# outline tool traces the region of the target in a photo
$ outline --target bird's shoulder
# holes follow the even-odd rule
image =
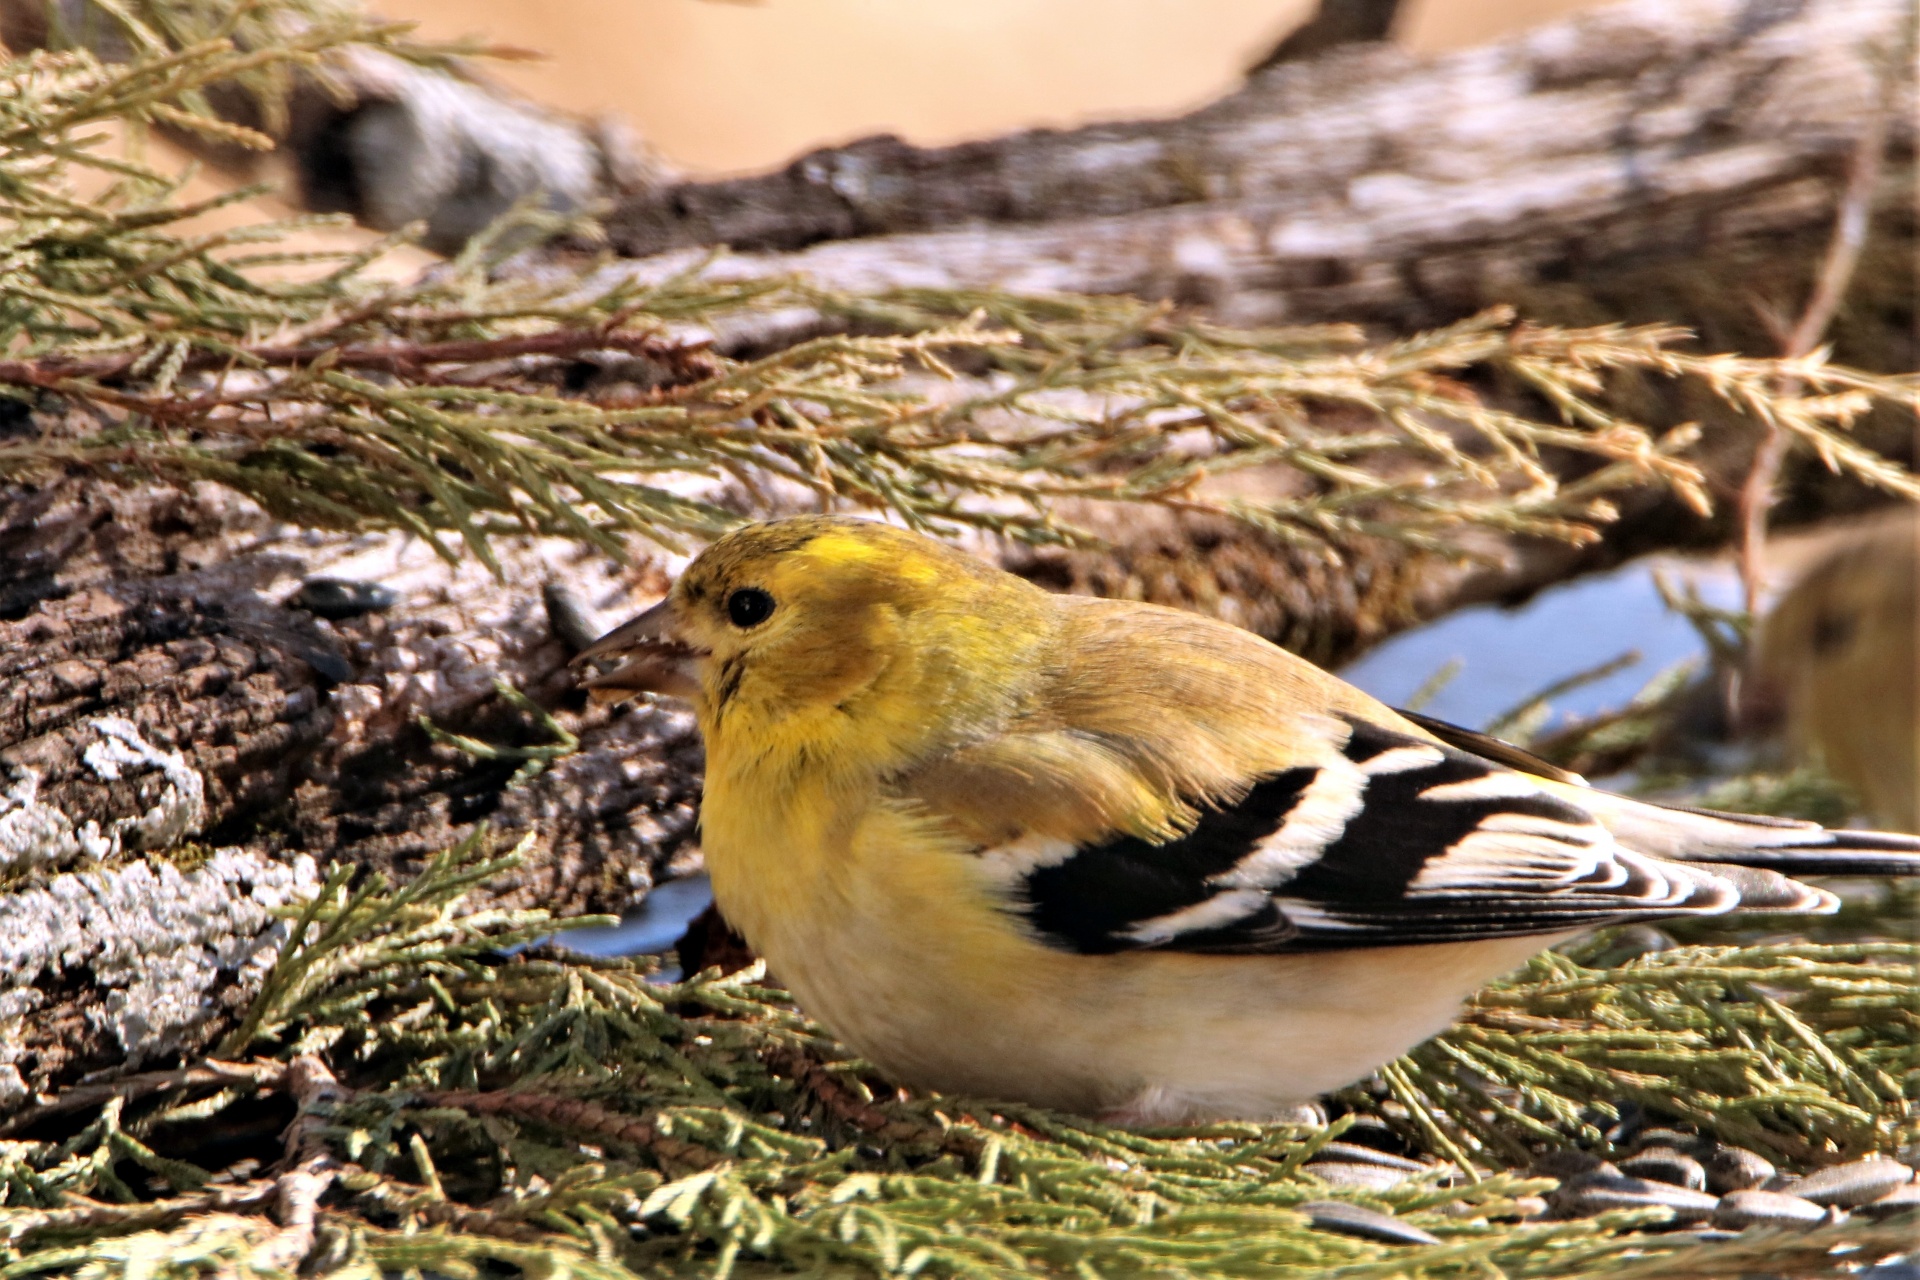
[[[897,781],[900,792],[956,822],[981,843],[1032,835],[1085,843],[1118,833],[1161,839],[1190,826],[1202,807],[1236,802],[1261,776],[1338,755],[1340,725],[1327,717],[1347,714],[1420,732],[1358,690],[1256,635],[1205,617],[1152,605],[1081,597],[1060,597],[1056,640],[1048,661],[1034,673],[1017,710],[1005,722],[924,762]]]

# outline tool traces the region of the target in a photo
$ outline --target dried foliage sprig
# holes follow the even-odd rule
[[[197,132],[211,141],[253,146],[252,137],[282,138],[289,130],[296,76],[304,74],[327,80],[333,68],[319,53],[348,47],[375,48],[408,61],[451,69],[461,54],[511,53],[465,42],[442,44],[412,38],[413,23],[385,22],[368,17],[357,4],[334,0],[83,0],[45,0],[46,47],[58,51],[91,49],[115,61],[137,66],[163,63],[176,55],[216,49],[241,52],[212,78],[191,74],[153,106],[153,122]],[[226,98],[217,108],[207,92],[217,84]]]
[[[460,896],[501,864],[469,844],[401,887],[329,885],[300,917],[272,978],[224,1049],[247,1057],[85,1086],[35,1112],[32,1137],[0,1144],[0,1275],[187,1276],[308,1272],[475,1274],[495,1267],[614,1280],[699,1273],[1016,1277],[1043,1274],[1323,1277],[1707,1277],[1753,1270],[1808,1278],[1894,1256],[1911,1246],[1911,1224],[1854,1222],[1813,1232],[1710,1240],[1662,1231],[1660,1209],[1563,1222],[1521,1220],[1549,1181],[1496,1171],[1473,1182],[1442,1166],[1381,1191],[1330,1189],[1306,1161],[1352,1121],[1322,1128],[1226,1123],[1140,1134],[1021,1106],[895,1093],[805,1020],[754,970],[662,984],[647,963],[503,953],[551,925],[537,913],[468,913]],[[1416,1138],[1438,1131],[1468,1162],[1514,1164],[1542,1148],[1584,1145],[1608,1153],[1595,1118],[1636,1099],[1801,1166],[1912,1142],[1916,1124],[1906,1092],[1920,1065],[1912,1002],[1913,946],[1687,948],[1602,972],[1556,955],[1484,996],[1458,1029],[1388,1069],[1385,1095],[1359,1091],[1355,1101]],[[1385,1210],[1440,1237],[1440,1244],[1394,1248],[1313,1229],[1301,1205],[1334,1197]],[[285,1197],[300,1169],[324,1169],[326,1194],[304,1235],[285,1225]],[[303,1163],[275,1174],[273,1162],[290,1143]]]
[[[476,241],[456,260],[405,285],[371,280],[363,254],[312,280],[286,281],[237,250],[276,243],[284,224],[186,238],[163,175],[97,154],[85,131],[106,118],[172,119],[189,93],[257,67],[299,65],[364,32],[295,22],[294,37],[246,52],[217,39],[128,68],[108,68],[79,53],[12,61],[0,89],[0,182],[13,196],[0,214],[0,390],[31,406],[30,428],[0,442],[0,480],[29,481],[76,469],[111,481],[219,481],[304,525],[405,528],[454,558],[461,543],[490,563],[489,538],[516,530],[580,537],[619,555],[628,533],[668,542],[710,535],[740,518],[712,494],[722,480],[756,493],[783,482],[796,501],[886,509],[923,528],[975,526],[1040,541],[1078,536],[1057,505],[1066,498],[1222,513],[1311,544],[1368,534],[1451,548],[1473,527],[1590,541],[1614,513],[1608,496],[1635,486],[1662,485],[1704,508],[1701,474],[1684,456],[1692,429],[1655,432],[1608,407],[1607,378],[1618,373],[1695,380],[1735,411],[1804,439],[1832,465],[1899,492],[1920,493],[1904,470],[1851,440],[1846,429],[1874,400],[1916,403],[1916,384],[1822,365],[1691,355],[1671,328],[1539,329],[1500,311],[1408,340],[1370,345],[1344,330],[1232,331],[1141,301],[917,291],[870,298],[823,294],[798,283],[723,284],[699,269],[653,285],[592,264],[499,274],[510,250],[558,225],[531,210]],[[750,356],[729,356],[704,339],[797,308],[834,320],[835,331]],[[1495,404],[1472,385],[1484,376],[1526,389],[1546,411],[1532,417]],[[1288,476],[1257,501],[1216,480],[1256,466]],[[73,172],[109,168],[120,180],[98,200],[74,196]]]

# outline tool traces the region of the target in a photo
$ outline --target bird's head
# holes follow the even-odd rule
[[[891,769],[990,728],[1011,712],[1039,674],[1037,660],[1054,625],[1050,598],[1035,586],[931,539],[884,524],[840,517],[798,517],[746,526],[718,540],[687,567],[664,600],[590,646],[576,661],[622,658],[622,665],[585,682],[597,699],[618,701],[643,690],[691,699],[712,753],[735,748],[761,754],[788,746],[815,755],[852,751],[870,767]]]

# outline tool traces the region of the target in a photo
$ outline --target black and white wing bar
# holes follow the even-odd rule
[[[1920,840],[1657,807],[1581,787],[1571,774],[1544,780],[1451,744],[1431,742],[1358,720],[1328,721],[1329,763],[1264,776],[1234,805],[1205,810],[1191,831],[1161,844],[1123,836],[1099,844],[986,851],[1009,867],[1012,902],[1044,939],[1068,950],[1100,954],[1147,948],[1220,953],[1259,953],[1454,941],[1569,932],[1605,923],[1724,912],[1738,906],[1769,910],[1830,911],[1833,896],[1780,874],[1920,874]],[[1514,762],[1532,758],[1509,747]],[[1461,729],[1455,742],[1478,738]]]

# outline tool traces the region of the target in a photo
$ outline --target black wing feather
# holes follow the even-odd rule
[[[1345,764],[1291,769],[1261,779],[1237,803],[1203,810],[1192,830],[1158,845],[1130,836],[1086,846],[1027,872],[1016,885],[1013,907],[1051,945],[1088,955],[1154,949],[1217,953],[1273,953],[1562,933],[1608,922],[1725,911],[1741,900],[1738,885],[1707,868],[1645,857],[1619,847],[1587,811],[1485,757],[1351,719],[1340,751]],[[1324,830],[1324,839],[1302,847],[1289,821],[1307,812],[1310,787],[1322,805],[1350,786],[1353,802],[1307,832]],[[1290,840],[1287,856],[1262,862],[1259,854],[1275,840]],[[1825,895],[1807,889],[1804,903],[1819,906]]]
[[[1211,878],[1229,872],[1281,824],[1316,771],[1303,767],[1262,778],[1236,805],[1206,810],[1194,828],[1186,834],[1158,845],[1129,835],[1078,850],[1068,860],[1031,871],[1023,885],[1027,915],[1037,931],[1069,949],[1094,955],[1135,948],[1126,931],[1142,922],[1197,905],[1220,893]],[[1239,921],[1227,935],[1215,938],[1199,931],[1183,939],[1182,950],[1246,950],[1251,943],[1249,936],[1283,925],[1270,901],[1260,920]]]
[[[1465,728],[1412,711],[1396,708],[1396,714],[1425,730],[1444,743],[1468,754],[1490,760],[1520,772],[1576,785],[1584,785],[1585,780],[1578,774],[1560,767],[1518,746],[1487,734]]]

